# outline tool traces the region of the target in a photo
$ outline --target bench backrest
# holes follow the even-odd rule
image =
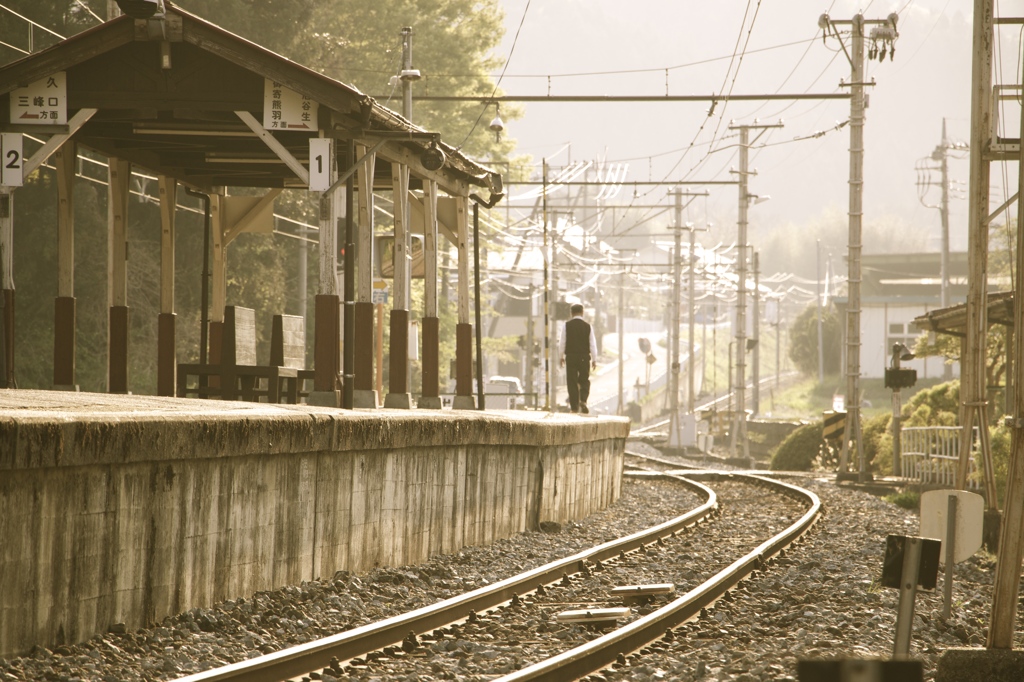
[[[225,306],[225,312],[221,353],[221,365],[256,365],[256,337],[255,314],[253,309],[236,306]]]
[[[305,356],[306,346],[304,317],[295,315],[273,315],[272,322],[270,365],[301,369],[305,367]]]

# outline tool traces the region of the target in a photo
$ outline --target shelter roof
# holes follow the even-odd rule
[[[390,162],[409,164],[413,189],[430,177],[449,193],[467,194],[472,184],[501,194],[501,177],[355,88],[292,61],[168,3],[165,16],[143,21],[123,15],[0,68],[0,129],[40,134],[71,133],[67,126],[29,125],[10,120],[12,91],[64,71],[66,75],[68,120],[77,112],[97,110],[74,134],[74,140],[107,156],[120,158],[207,191],[218,186],[261,187],[305,186],[298,176],[236,112],[247,112],[257,122],[266,122],[263,108],[271,106],[268,83],[279,83],[310,101],[317,124],[271,130],[273,138],[297,160],[308,167],[309,138],[322,136],[369,145],[387,139],[377,154],[376,178],[390,187]],[[427,170],[419,158],[433,141],[446,153],[445,163],[438,171]]]
[[[916,317],[914,321],[918,328],[956,336],[964,336],[967,325],[966,303],[945,308],[937,309]],[[1009,326],[1013,325],[1014,315],[1013,311],[1014,305],[1012,291],[987,293],[987,318],[989,323]]]

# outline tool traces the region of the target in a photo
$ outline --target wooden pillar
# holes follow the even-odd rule
[[[175,263],[175,218],[177,183],[175,179],[160,175],[159,184],[161,231],[160,306],[158,321],[157,360],[157,394],[163,396],[175,396],[176,368],[176,317],[174,305],[175,281],[174,277]]]
[[[394,218],[393,307],[390,318],[389,391],[383,406],[390,408],[409,409],[413,406],[408,384],[409,340],[411,257],[409,250],[409,230],[408,199],[409,169],[404,164],[392,163],[393,212]]]
[[[436,181],[427,181],[424,199],[424,307],[422,322],[422,365],[421,369],[422,381],[421,397],[417,407],[429,409],[440,409],[442,405],[439,394],[439,341],[437,249],[438,240],[437,207],[438,190]]]
[[[211,232],[212,248],[210,294],[211,292],[209,342],[209,364],[219,363],[223,341],[224,318],[226,303],[226,245],[224,241],[225,227],[224,223],[222,195],[210,193]],[[211,385],[219,385],[219,378],[211,376]]]
[[[323,193],[320,197],[319,240],[319,267],[318,290],[315,300],[314,335],[314,394],[309,397],[309,403],[337,407],[340,403],[336,385],[340,370],[340,349],[341,327],[339,289],[337,279],[337,229],[342,189],[329,193]],[[332,184],[337,180],[337,163],[331,163],[329,177]],[[331,138],[329,158],[335,160],[336,142]]]
[[[108,292],[109,314],[108,341],[108,393],[128,393],[129,313],[127,302],[127,264],[128,260],[127,217],[131,167],[128,161],[116,158],[109,158],[108,218]]]
[[[987,638],[987,647],[998,649],[1012,650],[1015,637],[1022,559],[1024,555],[1024,401],[1021,394],[1015,391],[1012,409],[1008,414],[1007,422],[1011,427],[1011,446],[1008,465],[1006,490],[993,590],[991,620]],[[1024,337],[1024,274],[1021,270],[1024,260],[1024,232],[1018,229],[1016,236],[1016,259],[1014,291],[1013,347],[1007,346],[1007,356],[1019,355],[1024,349],[1021,343]],[[1024,187],[1024,146],[1020,150],[1018,178],[1018,198]],[[1024,363],[1018,362],[1014,368],[1013,386],[1024,385]],[[1024,219],[1024,203],[1018,199],[1018,226]],[[1024,117],[1022,117],[1020,130],[1024,136]],[[988,429],[983,421],[978,428],[983,431]],[[1008,373],[1007,384],[1011,380]]]
[[[986,503],[989,511],[999,509],[991,472],[991,453],[988,447],[985,360],[987,328],[987,271],[989,228],[988,224],[990,173],[990,162],[985,156],[989,148],[992,125],[993,0],[974,0],[970,159],[970,188],[968,202],[968,289],[966,300],[965,352],[961,355],[961,400],[960,421],[962,429],[956,488],[966,489],[969,461],[972,456],[972,427],[977,425],[982,434],[981,457],[985,480]]]
[[[54,157],[58,189],[58,220],[57,243],[58,277],[54,319],[53,386],[57,389],[77,390],[76,381],[76,300],[74,294],[74,195],[73,188],[76,170],[77,152],[75,142],[69,139],[56,151]]]
[[[456,330],[456,395],[453,402],[453,409],[476,409],[475,399],[472,393],[472,325],[470,321],[469,273],[468,198],[463,195],[455,198],[457,231],[458,269],[458,320]]]
[[[0,376],[0,387],[14,388],[14,348],[15,306],[13,267],[13,188],[0,186],[0,306],[0,332],[3,336],[0,346],[4,353],[5,362],[0,365],[5,371],[4,376]]]
[[[373,191],[375,154],[366,155],[367,149],[364,145],[356,145],[356,159],[366,156],[356,173],[358,198],[358,220],[356,240],[357,275],[357,300],[355,306],[355,383],[353,397],[353,406],[359,408],[377,408],[378,394],[373,388],[374,307],[372,302],[374,229]]]

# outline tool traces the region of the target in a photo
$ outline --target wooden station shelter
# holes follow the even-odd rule
[[[410,301],[409,232],[423,230],[425,259],[425,309],[422,313],[422,407],[439,407],[437,285],[438,231],[458,248],[457,407],[472,406],[468,230],[468,205],[472,189],[496,201],[501,195],[501,178],[354,88],[295,63],[170,5],[149,18],[118,17],[0,69],[0,126],[6,149],[21,152],[20,132],[48,138],[41,148],[0,177],[0,280],[4,300],[7,371],[13,371],[15,288],[12,200],[16,199],[16,184],[52,156],[58,179],[58,294],[55,302],[54,387],[75,386],[75,327],[73,185],[78,144],[109,157],[108,264],[109,333],[108,388],[111,393],[129,393],[128,360],[127,213],[131,168],[143,168],[159,177],[162,231],[158,347],[153,349],[158,365],[158,394],[175,395],[176,359],[174,293],[175,199],[178,185],[208,195],[213,248],[210,341],[214,350],[226,303],[227,247],[236,236],[255,225],[284,188],[306,188],[319,194],[319,280],[314,319],[314,389],[318,400],[335,404],[337,379],[341,374],[342,309],[352,312],[351,349],[346,348],[345,369],[352,388],[346,407],[375,407],[378,403],[373,386],[373,308],[374,192],[391,192],[394,198],[395,256],[388,406],[411,407],[407,371]],[[226,196],[227,187],[264,188],[262,198]],[[350,242],[356,247],[346,250],[345,286],[338,280],[338,245]]]

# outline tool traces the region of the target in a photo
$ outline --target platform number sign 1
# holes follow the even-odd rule
[[[0,186],[23,186],[23,135],[19,133],[1,133],[0,138],[0,158],[2,162],[0,166]]]
[[[331,185],[332,149],[331,140],[327,138],[309,138],[309,190],[322,192],[328,190]]]

